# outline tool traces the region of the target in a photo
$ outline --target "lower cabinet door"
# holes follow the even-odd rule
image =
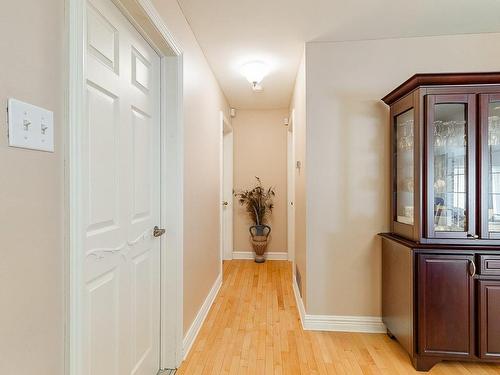
[[[464,358],[474,357],[474,280],[471,275],[473,267],[474,257],[467,255],[443,255],[419,254],[418,259],[418,283],[417,287],[418,299],[418,354]]]
[[[481,280],[479,284],[479,334],[480,338],[479,343],[480,357],[486,359],[500,359],[500,281]]]

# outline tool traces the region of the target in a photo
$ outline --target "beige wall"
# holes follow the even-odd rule
[[[20,0],[3,2],[0,14],[0,49],[2,53],[0,65],[0,235],[2,239],[0,269],[0,374],[32,375],[62,375],[64,366],[64,324],[65,320],[64,283],[64,184],[63,169],[65,124],[64,119],[63,55],[64,51],[64,0]],[[8,147],[6,115],[6,101],[10,96],[55,111],[55,153],[38,152]]]
[[[0,373],[22,375],[58,375],[64,373],[65,279],[64,273],[67,256],[64,245],[64,157],[66,125],[64,121],[65,83],[65,0],[21,0],[4,2],[0,14],[0,49],[4,52],[0,61],[0,102],[4,108],[10,96],[53,110],[55,114],[55,153],[45,153],[7,147],[7,128],[4,111],[0,131],[0,234],[2,238],[2,259],[0,263],[0,294],[2,301],[0,312]],[[159,1],[156,4],[168,26],[184,50],[184,95],[185,149],[185,199],[184,320],[185,330],[189,327],[219,272],[219,247],[218,232],[219,193],[218,148],[219,110],[229,110],[226,101],[175,0]]]
[[[288,115],[288,109],[281,109],[277,110],[238,110],[237,115],[232,122],[233,127],[234,157],[234,187],[236,191],[253,187],[256,181],[255,176],[260,177],[265,187],[274,187],[276,195],[274,202],[275,207],[269,224],[272,228],[271,241],[268,248],[268,252],[287,252],[287,246],[287,128],[283,122]],[[249,239],[248,227],[252,224],[243,208],[234,200],[234,251],[252,251]]]
[[[172,34],[183,50],[184,76],[184,229],[184,333],[188,330],[218,276],[220,267],[219,232],[220,185],[219,176],[219,149],[220,109],[228,115],[228,104],[176,0],[154,0],[153,2]]]
[[[307,307],[307,282],[306,227],[306,64],[305,53],[301,60],[297,75],[292,99],[290,109],[294,114],[293,131],[294,135],[294,156],[295,162],[300,161],[301,165],[301,169],[295,168],[295,198],[294,202],[295,212],[295,221],[294,225],[295,233],[295,264],[301,275],[301,290],[303,302]]]
[[[388,109],[379,99],[412,75],[419,72],[500,71],[500,34],[484,34],[330,43],[307,43],[307,155],[308,163],[307,182],[308,294],[307,312],[311,314],[342,315],[381,315],[381,261],[379,232],[389,230],[389,138]]]

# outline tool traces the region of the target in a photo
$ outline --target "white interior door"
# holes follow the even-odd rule
[[[81,223],[85,234],[82,273],[83,280],[81,320],[82,375],[122,375],[126,374],[155,375],[159,370],[160,306],[160,239],[153,236],[153,227],[160,224],[160,86],[160,58],[110,0],[88,0],[87,8],[85,68],[86,86],[86,115],[82,143],[82,187],[83,195]]]
[[[222,257],[227,260],[232,259],[233,245],[233,165],[233,131],[229,124],[224,122],[223,127],[223,138],[222,142],[223,152],[223,164],[222,168],[223,172],[222,181],[222,195],[223,199],[222,206],[222,242],[223,252]]]
[[[294,115],[292,111],[292,115],[290,118],[287,136],[287,202],[287,227],[288,231],[287,242],[289,260],[295,261],[295,194],[295,155],[294,148],[295,148],[293,127]]]

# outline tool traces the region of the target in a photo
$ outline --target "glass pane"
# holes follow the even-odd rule
[[[467,203],[467,143],[466,120],[466,104],[435,104],[435,120],[433,124],[434,143],[434,231],[463,232],[467,230],[467,219],[466,215]]]
[[[488,127],[488,147],[489,169],[488,173],[489,181],[489,197],[488,224],[490,232],[500,232],[500,102],[493,102],[489,104]]]
[[[414,110],[412,109],[397,116],[395,124],[396,128],[396,191],[396,221],[407,224],[413,225],[414,219],[414,211],[413,207],[414,201],[414,167],[413,163],[414,153]]]

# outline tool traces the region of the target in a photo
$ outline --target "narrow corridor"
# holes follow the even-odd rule
[[[297,309],[291,282],[291,263],[286,261],[269,261],[263,264],[257,264],[252,261],[233,261],[224,262],[224,279],[222,287],[186,360],[179,369],[178,374],[294,374],[418,374],[411,365],[408,355],[398,344],[382,334],[371,334],[303,331]],[[495,365],[459,363],[442,363],[435,366],[429,374],[500,374],[500,368]]]

